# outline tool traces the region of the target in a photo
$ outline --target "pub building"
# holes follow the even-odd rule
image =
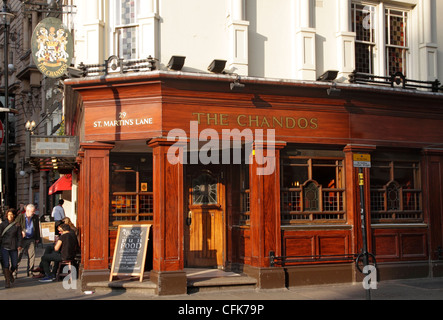
[[[405,87],[394,81],[388,86],[370,84],[268,79],[219,74],[154,70],[145,72],[74,78],[65,81],[66,133],[80,139],[74,183],[78,186],[78,224],[81,234],[81,287],[87,289],[90,282],[109,279],[118,225],[126,224],[152,224],[151,242],[152,254],[147,256],[151,281],[156,284],[158,295],[187,293],[186,268],[215,268],[245,273],[257,280],[257,288],[281,288],[301,285],[363,281],[354,260],[363,248],[362,232],[366,232],[368,252],[376,258],[378,280],[442,276],[443,216],[443,94],[430,90]],[[354,155],[370,155],[370,166],[360,169],[354,165]],[[360,188],[363,185],[364,221],[366,228],[362,229]]]

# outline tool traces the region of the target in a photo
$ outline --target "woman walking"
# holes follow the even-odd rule
[[[2,261],[3,271],[5,279],[5,288],[10,288],[12,282],[14,282],[13,272],[17,269],[18,257],[18,250],[21,250],[22,244],[22,235],[21,228],[19,224],[15,222],[16,215],[13,209],[9,209],[6,213],[5,217],[0,225],[0,241],[1,243],[0,248],[2,255]]]

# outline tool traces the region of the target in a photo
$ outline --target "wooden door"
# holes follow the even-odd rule
[[[224,172],[221,166],[212,165],[210,166],[188,166],[186,184],[185,190],[187,190],[188,211],[185,215],[185,252],[186,266],[191,267],[215,267],[220,268],[224,267],[225,253],[225,187],[223,181]]]

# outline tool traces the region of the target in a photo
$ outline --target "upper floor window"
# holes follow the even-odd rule
[[[385,11],[386,55],[387,76],[400,72],[406,75],[407,70],[406,66],[408,51],[409,51],[408,44],[408,13],[405,11],[395,10],[387,8]]]
[[[384,4],[377,5],[358,2],[352,3],[352,31],[356,33],[355,64],[355,70],[360,73],[375,74],[383,76],[390,76],[398,72],[402,73],[406,76],[408,72],[408,56],[410,52],[408,40],[409,34],[409,10],[405,9],[389,7]],[[383,20],[378,17],[384,16]]]
[[[116,0],[116,16],[115,37],[116,51],[118,56],[126,60],[134,59],[138,59],[138,25],[137,12],[139,12],[139,0]]]
[[[356,54],[356,72],[372,74],[374,73],[374,67],[375,47],[376,47],[374,23],[373,19],[375,11],[375,6],[366,6],[359,4],[352,4],[352,26],[353,30],[356,34],[356,46],[355,50]]]

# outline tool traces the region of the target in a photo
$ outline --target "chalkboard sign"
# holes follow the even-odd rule
[[[118,229],[110,277],[110,281],[112,281],[113,277],[121,275],[128,276],[140,276],[140,282],[143,281],[143,277],[147,246],[148,242],[151,225],[120,225]]]

